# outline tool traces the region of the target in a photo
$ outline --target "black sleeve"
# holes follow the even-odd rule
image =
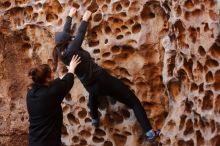
[[[75,37],[73,41],[74,42],[74,46],[71,46],[71,43],[70,46],[71,47],[73,47],[80,48],[84,39],[87,29],[88,25],[88,22],[83,20],[82,22],[81,22]]]
[[[59,100],[60,104],[66,95],[71,89],[74,83],[74,75],[72,73],[68,73],[61,79],[57,79],[52,85],[49,90],[50,97],[51,95],[54,98],[58,98],[58,102]]]
[[[72,17],[68,16],[67,15],[66,21],[64,25],[63,31],[69,33],[70,31],[70,30],[72,23]]]
[[[87,27],[88,26],[88,22],[84,21],[83,20],[80,24],[79,28],[76,34],[76,36],[69,44],[66,51],[67,54],[72,54],[73,50],[75,49],[79,49],[81,46],[85,36]]]
[[[79,27],[75,37],[74,40],[71,41],[68,46],[67,49],[65,49],[63,54],[65,54],[62,56],[68,60],[68,64],[67,62],[68,65],[71,60],[72,59],[74,50],[79,49],[80,49],[85,36],[88,24],[88,22],[86,21],[82,21]]]

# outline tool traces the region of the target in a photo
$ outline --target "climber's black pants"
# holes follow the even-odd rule
[[[112,76],[105,71],[102,71],[99,76],[96,82],[91,85],[85,87],[89,93],[89,106],[92,118],[97,119],[98,117],[98,96],[110,96],[114,98],[116,100],[123,103],[133,109],[135,115],[138,121],[141,125],[142,127],[145,131],[146,132],[152,129],[151,125],[148,119],[144,109],[141,104],[139,100],[135,95],[127,86],[122,83],[122,81]]]

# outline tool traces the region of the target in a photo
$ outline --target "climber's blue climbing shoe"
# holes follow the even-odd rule
[[[99,119],[92,119],[92,125],[97,128],[99,127]]]
[[[146,140],[148,143],[152,143],[158,138],[160,134],[160,130],[158,130],[154,131],[153,129],[149,131],[145,134],[146,136]]]

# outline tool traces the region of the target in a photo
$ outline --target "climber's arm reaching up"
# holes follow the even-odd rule
[[[76,9],[75,8],[71,8],[68,17],[67,15],[66,21],[64,25],[63,31],[69,33],[71,28],[72,22],[73,17],[76,15]]]

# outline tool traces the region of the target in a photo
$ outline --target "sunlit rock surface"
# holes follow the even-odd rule
[[[30,81],[26,75],[31,66],[43,63],[51,63],[55,32],[61,31],[69,10],[73,6],[79,9],[77,16],[73,21],[72,34],[74,35],[84,12],[89,8],[93,13],[83,47],[94,57],[96,62],[110,73],[123,81],[140,99],[154,128],[162,128],[161,137],[158,141],[165,146],[220,146],[220,72],[219,61],[220,57],[219,12],[220,5],[217,0],[132,0],[31,0],[0,0],[0,146],[27,146],[28,122],[28,115],[26,109],[26,95],[27,87]],[[65,146],[147,146],[147,143],[143,142],[143,132],[134,115],[133,111],[124,105],[117,102],[115,104],[111,102],[111,97],[100,97],[101,127],[95,130],[91,125],[91,121],[87,104],[89,95],[76,77],[74,86],[63,102],[64,122],[62,133],[62,141]]]

